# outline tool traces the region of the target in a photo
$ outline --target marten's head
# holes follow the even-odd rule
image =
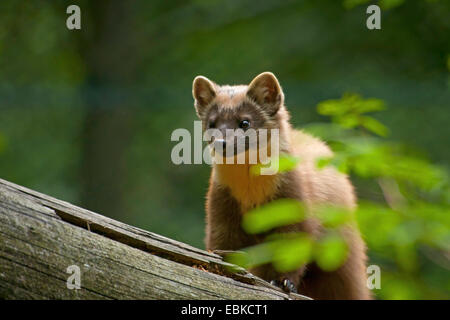
[[[267,129],[269,139],[271,129],[278,129],[280,133],[280,139],[282,148],[285,128],[288,124],[288,115],[284,105],[284,95],[280,85],[274,74],[270,72],[264,72],[253,79],[248,86],[244,85],[231,86],[227,85],[220,86],[203,76],[197,76],[193,83],[193,96],[198,117],[202,120],[204,131],[213,132],[207,140],[214,149],[226,150],[227,155],[236,155],[243,151],[253,147],[249,138],[241,140],[239,138],[254,132],[258,135],[261,129]],[[246,142],[240,148],[239,141]],[[229,145],[233,146],[230,153]]]

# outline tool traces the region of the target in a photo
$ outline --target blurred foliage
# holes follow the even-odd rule
[[[379,5],[382,10],[386,10],[394,8],[399,6],[406,2],[404,1],[406,0],[379,0],[375,2],[378,6]],[[374,3],[373,1],[369,0],[344,0],[343,2],[344,6],[348,9],[351,9],[359,5],[363,5],[364,4],[368,5]]]
[[[377,258],[370,262],[381,265],[381,288],[377,294],[380,298],[391,299],[449,297],[450,241],[450,193],[448,175],[446,170],[411,152],[411,148],[383,139],[388,131],[385,126],[366,114],[386,109],[384,102],[378,99],[364,99],[355,94],[346,94],[339,100],[329,100],[319,103],[317,109],[320,114],[331,117],[331,123],[310,125],[308,131],[320,136],[327,141],[335,153],[333,157],[316,161],[318,170],[331,164],[344,173],[376,181],[385,199],[377,202],[362,198],[355,213],[342,208],[323,205],[313,212],[321,222],[325,230],[318,240],[306,235],[294,233],[271,236],[262,244],[245,249],[228,257],[229,261],[248,267],[271,263],[280,271],[291,271],[306,263],[314,262],[325,271],[332,271],[338,268],[345,262],[348,252],[348,245],[339,234],[339,228],[345,224],[357,222],[371,254]],[[244,216],[242,226],[249,234],[262,233],[302,221],[306,218],[305,208],[294,200],[282,199],[253,210]],[[424,270],[429,264],[442,269],[445,281],[437,288],[430,287],[424,276]],[[395,286],[385,283],[395,278]]]
[[[290,156],[285,154],[281,154],[278,158],[273,160],[269,163],[264,165],[265,164],[258,164],[251,166],[250,170],[250,174],[255,175],[260,175],[262,171],[260,170],[263,168],[270,168],[268,167],[272,166],[275,168],[277,168],[277,172],[284,172],[289,171],[296,167],[300,161],[301,160],[296,157]]]
[[[369,0],[344,0],[343,3],[344,7],[348,9],[351,9],[357,6],[361,5],[365,5],[376,4],[380,6],[380,9],[385,10],[393,9],[407,3],[407,1],[405,0],[379,0],[375,1]],[[444,2],[446,0],[423,0],[421,1],[426,1],[431,3],[435,2],[440,1]]]
[[[370,178],[376,170],[394,180],[404,177],[401,160],[408,157],[421,172],[413,181],[428,190],[413,192],[425,203],[439,203],[441,187],[420,178],[429,173],[438,178],[442,167],[447,168],[450,160],[448,113],[450,102],[450,38],[450,1],[409,0],[382,13],[382,31],[368,31],[365,24],[367,3],[357,2],[348,8],[344,1],[326,0],[267,0],[255,2],[251,0],[173,1],[158,0],[126,2],[119,0],[78,0],[82,15],[82,30],[69,32],[66,27],[66,9],[73,1],[1,0],[0,5],[0,131],[8,142],[0,157],[0,177],[91,209],[125,222],[200,247],[204,247],[204,200],[210,168],[204,165],[175,166],[170,160],[172,130],[179,128],[191,128],[195,116],[191,91],[192,80],[198,74],[204,75],[219,83],[247,83],[261,71],[273,71],[281,81],[294,126],[325,121],[326,117],[315,112],[314,108],[319,102],[340,96],[344,92],[358,92],[365,97],[378,97],[389,106],[389,111],[376,113],[365,123],[364,134],[350,134],[353,129],[342,128],[340,121],[325,125],[322,135],[335,149],[344,138],[373,140],[372,131],[381,133],[378,123],[383,123],[390,133],[382,144],[372,144],[366,148],[376,157],[388,154],[396,170],[372,163],[365,179],[354,173],[353,179],[361,199],[368,199],[372,205],[386,202],[376,178]],[[448,297],[444,290],[449,287],[448,270],[430,262],[431,257],[441,263],[442,254],[420,250],[416,261],[420,268],[420,281],[406,273],[395,273],[394,249],[385,258],[372,244],[369,252],[372,263],[381,264],[383,271],[383,297]],[[94,141],[99,150],[106,146],[122,155],[118,166],[112,166],[117,154],[97,160],[109,181],[93,178],[93,188],[106,195],[87,204],[83,196],[86,192],[86,177],[97,172],[87,172],[84,163],[89,156],[88,141]],[[361,170],[354,159],[362,157],[365,143],[345,144],[344,160],[330,159],[333,164],[348,163],[347,171]],[[305,261],[314,258],[312,245],[304,244],[299,259]],[[334,217],[325,218],[332,228],[348,218],[336,212]],[[118,197],[108,190],[120,181],[121,206],[117,205]],[[88,114],[104,112],[104,120],[92,123]],[[100,127],[106,122],[98,136],[87,134],[87,127]],[[297,163],[292,158],[279,165],[287,170]],[[431,218],[419,227],[433,228],[439,225]],[[358,104],[367,100],[354,95],[347,95]],[[115,109],[118,120],[107,122]],[[401,185],[402,193],[412,192],[410,187]],[[428,166],[429,160],[424,154],[440,167]],[[410,148],[411,143],[425,152]],[[293,246],[303,246],[294,241]]]
[[[353,94],[347,94],[340,100],[330,100],[323,102],[318,105],[318,112],[323,115],[332,117],[332,121],[345,128],[350,128],[361,127],[381,136],[386,136],[388,133],[388,129],[378,121],[372,117],[364,115],[365,113],[384,110],[385,107],[383,101],[376,99],[369,99],[363,100],[359,95]]]
[[[0,136],[0,152],[1,154],[6,146],[6,139],[1,133]]]
[[[242,226],[247,233],[252,234],[260,233],[271,230],[275,227],[303,221],[305,216],[304,211],[300,203],[291,199],[280,199],[282,200],[275,201],[265,206],[256,209],[246,214],[242,224]]]

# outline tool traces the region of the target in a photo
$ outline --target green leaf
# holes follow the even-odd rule
[[[349,222],[354,220],[354,216],[352,212],[345,208],[328,205],[324,205],[317,208],[317,216],[322,223],[323,226],[329,228],[335,228],[341,225]]]
[[[318,113],[322,115],[327,115],[329,116],[346,114],[348,107],[344,105],[338,100],[328,100],[318,104],[317,109]]]
[[[274,247],[273,264],[277,271],[282,272],[287,272],[292,271],[297,269],[301,266],[310,262],[312,258],[313,246],[313,241],[308,235],[303,234],[299,235],[296,235],[284,240],[280,240],[276,242]]]
[[[277,271],[282,272],[287,272],[292,271],[311,261],[314,243],[310,236],[304,233],[290,233],[286,234],[276,234],[272,235],[264,242],[260,244],[243,249],[240,251],[229,254],[224,258],[228,262],[246,268],[250,268],[265,264],[272,263]]]
[[[272,164],[279,168],[278,169],[277,171],[278,173],[290,171],[292,170],[299,164],[300,160],[298,157],[296,157],[288,155],[283,155],[279,157],[278,161],[274,159],[275,162]],[[250,174],[256,176],[261,174],[261,168],[269,168],[270,164],[265,165],[261,164],[257,164],[250,167]]]
[[[373,98],[363,99],[358,94],[350,93],[345,93],[341,99],[324,101],[318,104],[317,108],[318,114],[331,116],[333,121],[337,122],[346,126],[347,127],[351,127],[359,121],[357,117],[362,114],[370,112],[382,111],[386,108],[383,100]]]
[[[273,257],[273,243],[269,242],[264,242],[264,243],[247,248],[243,249],[240,251],[231,253],[226,256],[224,260],[230,263],[235,264],[242,267],[247,269],[259,265],[265,264],[271,262]]]
[[[300,222],[305,218],[305,211],[303,205],[296,200],[290,199],[280,199],[246,213],[243,218],[242,225],[243,228],[247,233],[254,234],[265,232],[277,227]]]
[[[389,129],[380,122],[377,120],[373,118],[368,116],[363,116],[362,119],[361,125],[368,130],[380,136],[385,137],[389,134]]]
[[[284,156],[279,158],[279,167],[278,172],[285,172],[293,170],[300,162],[300,160],[298,157],[290,156]]]
[[[355,101],[353,107],[353,111],[355,111],[360,114],[385,110],[385,103],[380,99],[373,98],[363,99],[358,96],[358,97]]]
[[[346,114],[348,115],[344,115],[337,117],[334,118],[334,121],[340,125],[345,128],[354,128],[360,125],[360,120],[359,115],[355,114]]]
[[[331,164],[331,162],[333,158],[332,157],[329,157],[325,158],[319,158],[316,162],[316,166],[318,169],[322,169]]]
[[[336,235],[327,235],[317,243],[314,252],[315,260],[317,264],[322,270],[327,271],[331,271],[335,270],[341,266],[345,261],[347,257],[348,251],[348,247],[346,243],[340,236]]]

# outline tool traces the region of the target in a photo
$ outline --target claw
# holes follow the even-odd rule
[[[279,280],[273,280],[269,283],[280,288],[284,291],[288,293],[297,293],[297,289],[295,286],[293,282],[286,278],[281,281]]]
[[[285,279],[283,282],[283,290],[290,293],[297,293],[297,289],[294,284],[294,283],[289,280],[290,279]]]

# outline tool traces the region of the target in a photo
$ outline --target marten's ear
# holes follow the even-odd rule
[[[193,96],[195,100],[195,106],[198,116],[201,117],[203,116],[205,112],[207,107],[212,101],[216,97],[215,84],[205,77],[201,76],[197,76],[193,82]]]
[[[279,109],[283,102],[284,96],[281,88],[277,79],[273,73],[269,72],[264,72],[259,75],[253,79],[248,87],[247,92],[247,96],[253,100],[261,106],[271,115],[275,115]]]

